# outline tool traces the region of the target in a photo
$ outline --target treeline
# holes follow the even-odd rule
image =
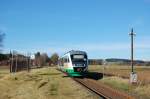
[[[0,61],[7,60],[9,59],[10,55],[11,54],[1,54],[0,52]]]
[[[38,52],[34,54],[34,59],[31,58],[31,66],[35,66],[39,67],[46,66],[53,66],[57,65],[59,56],[57,53],[54,53],[50,56],[49,57],[46,53],[42,53]],[[100,65],[104,64],[109,65],[130,65],[131,61],[128,59],[121,59],[113,58],[110,58],[106,59],[89,59],[88,61],[89,65]],[[11,57],[12,56],[10,52],[10,54],[2,54],[1,52],[0,57],[0,66],[4,66],[9,65]],[[150,66],[150,61],[136,60],[133,61],[134,65],[139,66]],[[24,56],[25,55],[18,54],[14,56],[14,59],[17,55],[17,60],[21,60],[23,58],[20,56]]]
[[[31,66],[35,66],[39,67],[46,66],[50,66],[57,65],[58,60],[59,56],[57,53],[54,53],[50,56],[49,57],[46,53],[42,53],[38,52],[33,55],[34,57],[35,58],[31,58],[30,55],[28,56],[21,54],[17,54],[19,53],[15,54],[10,53],[8,54],[2,54],[1,52],[0,57],[0,66],[4,66],[8,65],[8,67],[12,59],[15,60],[19,61],[18,62],[18,64],[20,64],[20,60],[25,60],[25,57],[28,57],[29,58],[31,62],[30,63]]]
[[[1,54],[0,52],[0,66],[4,65],[6,65],[4,66],[9,65],[9,60],[10,54]]]
[[[89,59],[88,62],[89,65],[102,65],[103,63],[103,59]]]
[[[121,59],[113,58],[110,58],[106,59],[89,59],[88,63],[90,64],[88,65],[104,65],[102,64],[109,65],[130,65],[131,64],[131,60],[127,59]],[[133,61],[134,65],[139,66],[150,66],[150,61],[136,60]]]
[[[131,60],[127,59],[122,59],[112,58],[108,58],[110,59],[105,59],[105,63],[108,64],[121,65],[130,65],[131,64]],[[136,60],[134,60],[133,63],[134,65],[139,66],[150,66],[150,61]]]
[[[57,53],[52,54],[49,58],[48,55],[46,53],[42,53],[42,54],[39,52],[38,51],[35,55],[35,59],[33,64],[37,66],[42,66],[49,65],[50,66],[57,65],[58,60],[59,56]]]

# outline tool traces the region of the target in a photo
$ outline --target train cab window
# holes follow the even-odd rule
[[[60,62],[61,66],[63,66],[63,59],[61,59]]]
[[[73,55],[71,55],[72,62],[86,62],[87,60],[87,55],[77,54]]]

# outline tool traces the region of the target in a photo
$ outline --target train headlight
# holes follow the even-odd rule
[[[85,61],[88,59],[84,58],[84,62]]]
[[[83,70],[81,68],[77,68],[77,71],[80,72]]]

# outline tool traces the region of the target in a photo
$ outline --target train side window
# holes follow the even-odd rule
[[[63,58],[63,65],[65,62],[65,58]]]
[[[59,61],[59,65],[61,66],[61,58]]]
[[[67,57],[62,58],[62,63],[64,64],[65,63],[69,63],[70,62],[69,57],[65,56]]]
[[[64,58],[64,63],[67,63],[67,57]]]
[[[70,60],[69,62],[69,57],[67,57],[67,61],[69,64]]]
[[[62,58],[61,61],[62,66],[64,66],[64,63]]]
[[[64,58],[62,58],[61,62],[62,60],[62,66],[64,66]]]
[[[69,57],[66,57],[66,63],[69,63]]]

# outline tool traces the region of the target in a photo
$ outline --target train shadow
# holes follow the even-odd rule
[[[103,78],[103,74],[102,73],[94,72],[87,72],[85,73],[81,75],[83,76],[75,77],[76,78],[83,78],[81,79],[86,78],[97,80],[98,80]]]
[[[103,73],[95,72],[85,72],[80,74],[82,75],[80,76],[70,76],[68,75],[70,74],[64,73],[63,78],[70,77],[77,78],[81,78],[82,79],[87,78],[91,79],[98,80],[103,78]]]
[[[88,72],[83,75],[84,78],[88,78],[96,80],[102,79],[103,78],[103,74],[102,73],[94,72]]]

